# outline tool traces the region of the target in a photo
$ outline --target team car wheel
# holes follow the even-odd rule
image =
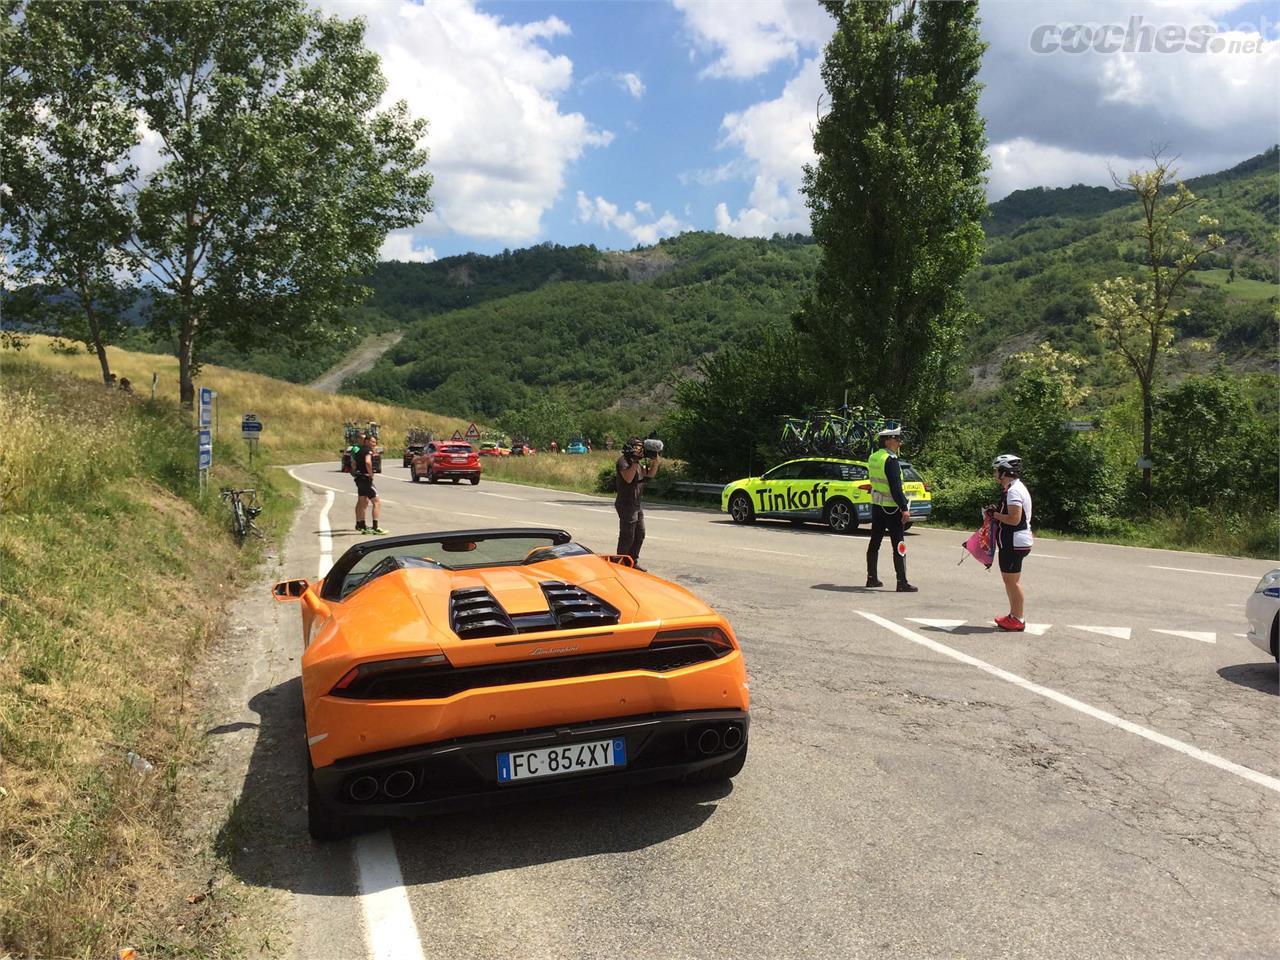
[[[683,782],[687,784],[699,784],[720,783],[729,781],[743,769],[747,755],[747,749],[745,745],[738,754],[712,766],[685,775]]]
[[[476,476],[469,479],[472,485],[478,485],[480,481],[480,477]]]
[[[754,510],[749,496],[744,492],[739,491],[730,498],[729,505],[729,513],[734,523],[746,524],[753,523],[755,519]]]
[[[429,469],[427,476],[429,483],[435,484],[439,482],[439,478],[435,475],[433,470]]]
[[[410,472],[411,482],[418,483],[420,478],[415,469],[410,465]]]
[[[849,500],[837,497],[828,502],[824,510],[824,520],[833,532],[841,534],[851,532],[858,526],[855,510]]]

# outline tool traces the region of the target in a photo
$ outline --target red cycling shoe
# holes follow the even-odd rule
[[[1024,631],[1026,626],[1025,622],[1017,619],[1009,615],[1004,615],[999,617],[995,618],[994,623],[1002,630],[1012,632],[1019,632]]]

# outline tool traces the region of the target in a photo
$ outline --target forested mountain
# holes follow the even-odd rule
[[[670,397],[670,380],[690,371],[701,356],[754,336],[768,323],[786,323],[812,276],[819,252],[807,236],[743,239],[710,233],[690,233],[626,253],[546,244],[492,256],[468,254],[426,263],[383,263],[364,282],[374,291],[365,305],[349,314],[349,326],[297,359],[266,344],[247,350],[210,340],[201,358],[305,382],[315,377],[369,333],[403,327],[407,336],[375,369],[347,383],[348,391],[452,414],[493,417],[549,390],[581,412],[610,410],[657,415]],[[1078,185],[1070,188],[1021,190],[990,206],[983,263],[966,279],[966,295],[978,319],[967,344],[975,391],[990,385],[1006,353],[1043,339],[1096,360],[1102,350],[1088,323],[1091,282],[1137,270],[1140,253],[1129,236],[1138,212],[1128,191]],[[1185,344],[1196,344],[1201,365],[1220,357],[1229,363],[1259,368],[1276,360],[1277,254],[1280,153],[1274,148],[1229,170],[1188,181],[1227,240],[1191,278],[1177,332]],[[1115,369],[1096,362],[1087,371],[1094,384],[1104,384]]]

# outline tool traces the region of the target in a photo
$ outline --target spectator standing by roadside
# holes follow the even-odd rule
[[[645,536],[642,502],[643,483],[655,476],[658,470],[660,457],[659,453],[653,453],[647,464],[643,463],[644,443],[637,437],[630,437],[623,446],[622,454],[615,464],[616,486],[615,508],[619,517],[619,538],[616,554],[630,557],[639,570],[638,558]]]
[[[1024,611],[1024,592],[1020,581],[1023,562],[1032,549],[1033,539],[1030,527],[1032,515],[1032,501],[1030,493],[1021,479],[1022,463],[1020,458],[1012,454],[1004,454],[995,458],[992,465],[996,479],[1002,487],[1002,497],[990,514],[999,523],[998,544],[998,562],[1010,604],[1010,614],[995,618],[996,625],[1002,630],[1018,632],[1025,630]]]
[[[867,551],[867,577],[866,586],[870,588],[883,586],[877,575],[879,550],[886,532],[890,536],[897,582],[896,592],[918,592],[918,588],[908,582],[905,561],[906,553],[904,521],[909,521],[910,505],[902,489],[901,471],[898,458],[902,440],[902,430],[900,426],[879,431],[878,437],[883,445],[868,459],[868,468],[872,489],[872,517],[871,534]]]
[[[357,493],[355,530],[362,533],[382,534],[386,532],[379,527],[380,500],[373,482],[373,457],[377,441],[370,435],[362,431],[360,435],[360,446],[352,458],[352,476],[356,486]],[[367,527],[365,518],[367,509],[371,506],[372,516],[372,527]]]

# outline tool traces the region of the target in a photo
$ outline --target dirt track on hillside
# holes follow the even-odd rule
[[[367,338],[341,363],[310,384],[315,389],[328,393],[337,393],[344,380],[370,369],[383,354],[403,338],[403,332],[396,331]]]

